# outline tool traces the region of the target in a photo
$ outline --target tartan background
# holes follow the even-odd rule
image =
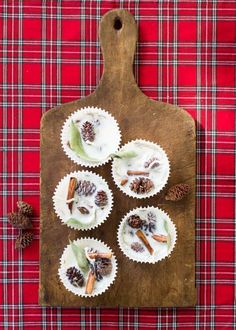
[[[0,181],[1,189],[0,294],[1,300],[0,327],[7,329],[67,329],[76,327],[83,329],[213,329],[233,329],[236,323],[235,290],[236,286],[235,209],[235,70],[236,2],[231,0],[197,1],[189,0],[157,1],[76,1],[70,0],[26,1],[0,0],[0,24],[1,45],[0,49],[1,119],[0,137],[1,141]],[[102,60],[97,36],[99,21],[102,15],[111,8],[126,8],[133,13],[139,28],[139,39],[134,68],[136,78],[140,87],[149,97],[173,103],[185,108],[197,120],[197,153],[196,282],[198,289],[198,304],[196,308],[176,309],[125,309],[84,308],[78,309],[42,308],[37,305],[39,266],[39,127],[42,113],[56,105],[83,97],[94,90],[102,74]],[[6,214],[12,210],[19,198],[31,203],[35,207],[34,230],[36,238],[31,247],[22,252],[14,250],[14,242],[17,232],[8,225]]]

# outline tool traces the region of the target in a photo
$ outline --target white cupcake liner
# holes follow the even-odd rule
[[[100,282],[96,281],[94,287],[94,291],[90,294],[85,294],[86,281],[85,277],[85,284],[82,288],[78,288],[72,285],[66,275],[66,270],[70,267],[75,267],[79,269],[75,258],[71,249],[70,244],[66,246],[60,259],[60,264],[58,272],[59,277],[61,281],[67,290],[81,297],[94,297],[104,293],[106,291],[107,291],[114,282],[117,275],[117,261],[115,256],[112,250],[103,242],[94,238],[87,237],[83,238],[80,238],[72,242],[76,243],[85,247],[90,247],[96,249],[100,252],[112,252],[112,271],[110,275],[104,276]]]
[[[113,195],[105,179],[101,177],[101,176],[90,171],[75,171],[70,173],[63,177],[57,185],[53,197],[53,204],[55,212],[64,225],[66,225],[71,228],[83,231],[96,228],[104,222],[109,216],[113,207]],[[108,206],[104,207],[104,209],[98,211],[102,211],[101,215],[96,217],[97,218],[95,222],[87,225],[76,224],[76,225],[65,223],[71,218],[73,218],[66,203],[69,179],[71,177],[78,177],[79,175],[81,180],[89,180],[92,182],[99,180],[102,186],[95,191],[99,190],[103,187],[104,191],[107,193],[108,199]],[[65,185],[65,190],[64,190],[62,185]],[[96,191],[93,196],[95,197]]]
[[[168,214],[160,208],[151,206],[141,207],[135,208],[127,213],[122,219],[119,225],[117,233],[118,244],[123,254],[131,260],[140,263],[147,263],[154,264],[160,261],[170,257],[170,256],[173,251],[177,241],[177,233],[176,226],[170,218]],[[156,255],[152,255],[144,256],[141,252],[137,253],[125,244],[122,237],[122,233],[123,227],[128,217],[133,214],[139,214],[139,211],[143,210],[158,211],[163,218],[168,222],[168,228],[171,239],[171,244],[167,254],[162,256],[158,257],[158,249]],[[167,243],[161,243],[157,242],[153,239],[148,236],[148,240],[151,246],[158,245],[160,246]],[[141,242],[137,236],[136,242]],[[158,223],[158,217],[157,220]]]
[[[129,189],[125,188],[130,184],[128,183],[124,186],[122,186],[118,183],[121,181],[121,177],[115,173],[115,167],[116,161],[120,160],[115,158],[114,157],[112,164],[112,176],[116,186],[126,195],[133,198],[142,199],[149,198],[157,194],[164,189],[168,182],[168,180],[170,176],[171,171],[169,158],[163,148],[159,145],[153,142],[147,140],[141,139],[135,139],[137,140],[132,140],[127,143],[120,148],[119,151],[123,150],[127,145],[137,142],[144,143],[157,147],[163,153],[167,160],[168,166],[167,170],[168,174],[165,181],[163,183],[158,189],[154,189],[149,192],[150,193],[142,194],[137,194]],[[136,177],[142,177],[142,175],[136,175],[138,176],[133,176],[133,180]]]
[[[77,164],[91,168],[98,167],[107,163],[112,159],[111,154],[116,153],[119,148],[121,141],[121,132],[117,120],[109,113],[106,110],[92,106],[84,107],[73,112],[66,120],[63,125],[61,133],[61,141],[62,147],[65,153],[71,160]],[[69,129],[71,121],[78,119],[78,114],[82,112],[85,114],[92,112],[96,112],[100,115],[104,115],[108,117],[108,118],[112,123],[116,129],[114,132],[114,136],[110,137],[110,136],[106,137],[114,142],[114,150],[104,159],[97,162],[89,161],[83,159],[76,155],[76,153],[72,150],[70,148],[68,144],[69,134]]]

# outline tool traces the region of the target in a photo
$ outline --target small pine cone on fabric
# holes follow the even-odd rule
[[[33,209],[31,205],[23,201],[18,201],[17,204],[17,206],[19,210],[19,212],[25,215],[30,216],[33,214]]]
[[[13,212],[8,214],[8,220],[11,225],[15,228],[22,229],[31,229],[33,227],[32,224],[31,220],[26,216],[25,215],[18,212]]]
[[[85,283],[83,274],[75,267],[69,267],[66,272],[66,276],[67,276],[71,284],[76,287],[82,287],[84,284]]]
[[[96,187],[95,184],[89,181],[83,180],[79,180],[78,183],[76,190],[79,196],[87,196],[94,195],[92,194],[96,191]]]
[[[103,207],[107,205],[108,201],[108,197],[106,192],[101,190],[102,191],[98,191],[95,197],[95,204],[100,207]]]
[[[86,121],[83,125],[81,131],[82,136],[84,141],[87,142],[87,141],[92,142],[95,140],[95,132],[94,127],[92,123],[88,121]]]
[[[140,177],[133,180],[130,185],[130,189],[136,193],[139,194],[144,194],[150,192],[154,186],[154,183],[148,178]]]
[[[133,228],[136,228],[137,229],[142,227],[143,221],[138,215],[135,214],[130,216],[129,217],[127,220],[129,226]]]
[[[165,199],[168,200],[173,201],[177,201],[182,200],[185,196],[189,194],[190,190],[190,186],[187,184],[180,183],[180,184],[175,185],[169,189],[166,195],[165,194]]]
[[[29,232],[23,232],[25,233],[20,233],[16,240],[15,244],[15,248],[18,249],[23,249],[31,244],[32,241],[34,237],[33,233]]]

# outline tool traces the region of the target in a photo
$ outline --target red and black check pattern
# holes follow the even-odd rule
[[[0,50],[1,118],[0,137],[1,141],[0,180],[1,189],[0,296],[0,328],[9,329],[123,329],[233,329],[236,322],[235,291],[236,287],[235,208],[235,77],[236,1],[229,0],[196,1],[192,0],[134,1],[117,1],[101,0],[97,1],[61,0],[32,1],[2,0],[0,4],[0,29],[1,43]],[[139,30],[139,39],[134,68],[136,78],[140,87],[149,97],[178,105],[184,108],[197,120],[197,155],[196,280],[198,291],[198,304],[195,308],[179,309],[175,308],[163,309],[94,309],[82,308],[77,310],[56,308],[42,308],[38,306],[39,258],[39,130],[41,114],[53,106],[83,97],[93,91],[98,83],[102,72],[102,60],[98,39],[98,27],[101,16],[111,8],[126,8],[134,14]],[[6,214],[13,209],[20,198],[33,204],[35,210],[34,227],[36,238],[31,247],[22,252],[14,249],[14,242],[17,232],[8,225]]]

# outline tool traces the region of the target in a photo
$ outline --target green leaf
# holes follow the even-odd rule
[[[73,218],[69,218],[66,222],[66,224],[70,225],[75,226],[78,228],[81,228],[79,227],[83,224],[78,220]]]
[[[167,236],[167,245],[169,251],[171,247],[171,238],[169,233]]]
[[[127,159],[136,157],[137,155],[137,153],[133,151],[118,151],[117,153],[113,154],[112,155],[113,158],[123,159]]]
[[[73,218],[69,218],[66,222],[66,224],[70,225],[75,226],[79,229],[79,228],[83,229],[84,227],[85,229],[89,226],[87,225],[90,225],[96,221],[97,211],[98,210],[95,210],[92,218],[90,222],[86,224],[82,223],[80,220]]]
[[[167,243],[168,251],[170,249],[171,245],[171,237],[169,233],[168,225],[167,220],[164,220],[164,227],[167,233]]]
[[[85,254],[84,248],[81,247],[74,243],[75,242],[70,241],[70,245],[77,262],[77,263],[79,267],[83,272],[87,272],[89,268],[89,264]]]
[[[126,231],[126,230],[123,226],[121,234],[124,244],[125,243],[129,245],[129,243],[126,239],[126,234],[127,236]]]
[[[99,160],[94,159],[87,155],[87,154],[84,149],[82,142],[81,135],[79,130],[73,121],[72,120],[70,127],[70,133],[69,144],[71,149],[81,158],[88,161],[92,161],[95,162]]]

